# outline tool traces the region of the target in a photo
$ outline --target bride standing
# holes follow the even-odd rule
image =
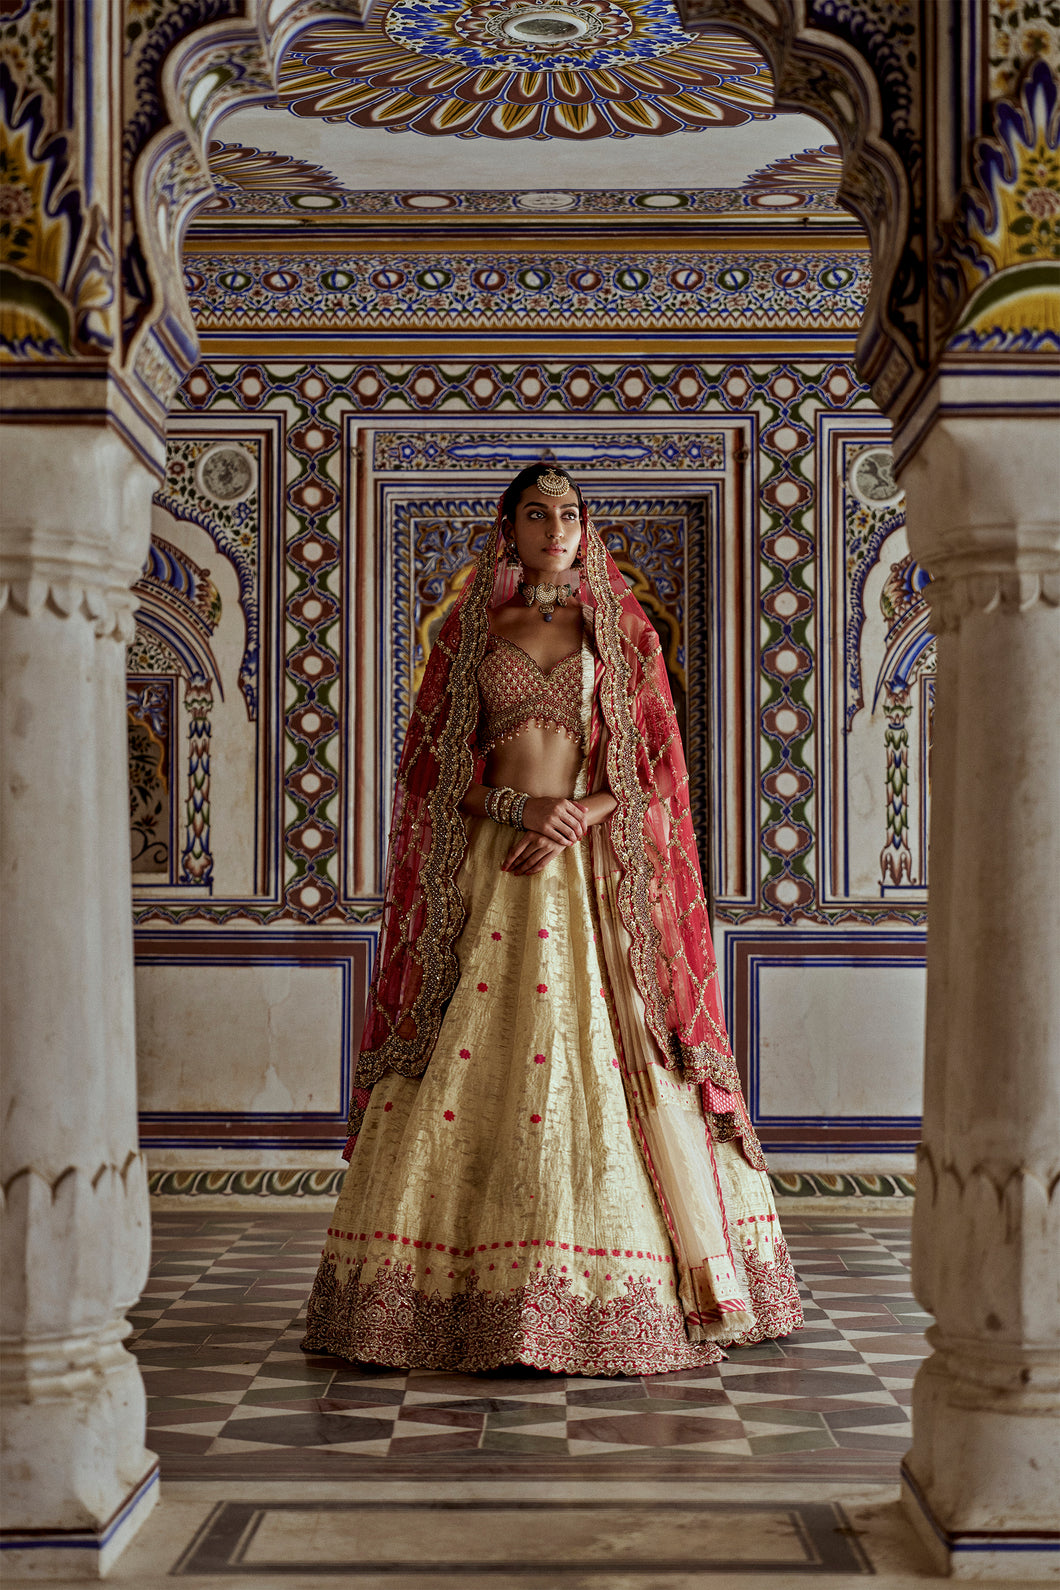
[[[750,1343],[798,1329],[803,1318],[761,1151],[748,1118],[725,1030],[690,812],[686,768],[657,635],[600,541],[576,486],[552,465],[527,468],[509,485],[477,572],[439,633],[416,700],[398,775],[380,940],[351,1107],[349,1162],[309,1303],[305,1350],[394,1366],[476,1371],[516,1362],[573,1375],[652,1374],[718,1361],[721,1343]]]

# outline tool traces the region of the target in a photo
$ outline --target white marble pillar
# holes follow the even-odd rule
[[[914,1290],[937,1321],[928,1334],[933,1351],[915,1381],[913,1445],[903,1468],[906,1508],[940,1569],[956,1577],[1026,1581],[1060,1577],[1056,1537],[1060,1466],[1060,1191],[1060,528],[1060,457],[1055,420],[1029,417],[939,419],[904,473],[911,549],[934,576],[930,597],[938,637],[937,729],[932,762],[932,830],[925,1114],[914,1225]]]
[[[142,1290],[149,1255],[146,1177],[137,1137],[123,644],[132,617],[130,587],[147,553],[153,476],[113,431],[98,427],[39,424],[0,426],[3,503],[0,525],[0,877],[4,948],[0,976],[0,1042],[3,1058],[2,1155],[4,1285],[0,1301],[4,1563],[9,1571],[46,1577],[103,1573],[157,1499],[157,1464],[145,1447],[144,1394],[138,1367],[123,1345],[126,1312]]]

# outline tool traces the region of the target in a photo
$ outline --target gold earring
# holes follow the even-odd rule
[[[515,541],[505,538],[505,560],[507,567],[511,570],[522,569],[521,559]]]

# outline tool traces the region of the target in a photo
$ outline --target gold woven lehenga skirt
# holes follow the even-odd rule
[[[305,1350],[394,1366],[476,1371],[516,1362],[570,1374],[650,1374],[714,1363],[723,1355],[714,1341],[690,1341],[678,1295],[680,1280],[668,1229],[631,1122],[616,1022],[594,922],[590,846],[569,847],[541,873],[524,878],[500,870],[512,833],[488,821],[472,820],[460,884],[468,916],[457,947],[461,974],[424,1078],[412,1081],[391,1073],[377,1083],[340,1193],[309,1304]]]

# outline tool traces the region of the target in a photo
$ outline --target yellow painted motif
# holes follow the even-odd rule
[[[51,345],[54,352],[70,352],[71,311],[60,291],[68,241],[66,218],[48,216],[45,209],[45,192],[49,169],[33,160],[24,128],[13,133],[0,126],[0,267],[3,276],[0,291],[0,358],[14,358],[14,347],[20,348],[19,357],[26,357],[26,344]]]
[[[455,572],[447,582],[443,596],[437,604],[425,609],[417,627],[416,636],[418,644],[419,658],[414,669],[412,685],[414,695],[419,691],[427,661],[435,639],[470,576],[474,574],[476,565],[469,562]]]
[[[1050,148],[1043,128],[1033,146],[1017,143],[1017,168],[1011,180],[997,179],[991,207],[993,226],[989,230],[978,208],[970,208],[967,236],[972,249],[958,258],[971,295],[957,328],[958,334],[975,333],[979,336],[1060,333],[1060,151]],[[983,281],[982,262],[989,264],[991,274]]]
[[[1060,259],[1060,150],[1049,149],[1043,130],[1034,149],[1022,148],[1016,178],[1009,184],[1000,184],[996,195],[997,225],[990,234],[974,224],[968,229],[970,237],[997,272],[1027,259]]]

